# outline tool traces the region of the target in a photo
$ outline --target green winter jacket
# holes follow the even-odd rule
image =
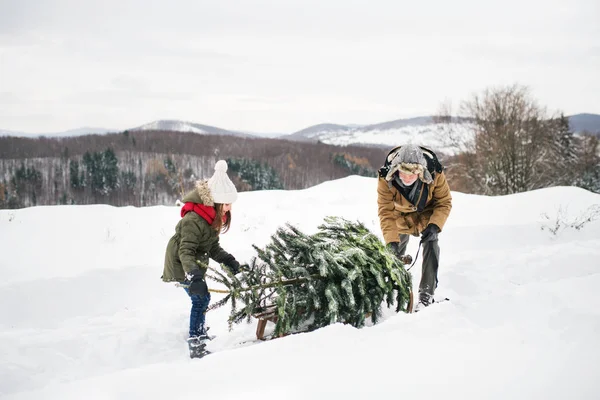
[[[169,240],[166,251],[162,280],[166,282],[182,282],[186,279],[185,274],[198,269],[205,273],[209,262],[209,258],[227,265],[236,261],[232,255],[222,249],[219,243],[219,237],[217,233],[204,218],[194,212],[188,212],[176,225],[174,236]],[[214,203],[206,181],[197,181],[195,189],[182,198],[184,203],[191,202],[213,207]]]

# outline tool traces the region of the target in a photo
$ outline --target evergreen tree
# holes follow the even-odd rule
[[[69,165],[69,170],[70,184],[71,188],[75,189],[79,189],[83,187],[83,183],[81,179],[80,178],[79,169],[79,165],[78,161],[74,160],[70,160]]]
[[[238,175],[240,179],[250,186],[251,190],[260,190],[283,189],[283,185],[275,169],[267,164],[247,159],[238,159],[228,158],[226,160],[230,171]]]
[[[562,115],[558,118],[551,121],[550,128],[552,132],[551,136],[550,151],[548,157],[548,168],[552,170],[552,180],[549,184],[560,185],[573,185],[573,182],[576,177],[576,166],[578,157],[575,140],[573,134],[570,129],[568,118]]]
[[[85,173],[84,178],[79,183],[90,188],[93,194],[99,194],[104,196],[109,194],[118,187],[119,170],[117,157],[112,149],[108,148],[103,152],[85,153],[82,160]]]
[[[579,138],[578,153],[578,159],[576,168],[577,174],[573,184],[596,193],[600,193],[600,140],[596,136],[585,134]]]
[[[332,155],[332,159],[333,163],[342,167],[353,174],[362,176],[371,177],[376,177],[377,173],[375,169],[370,166],[367,159],[361,159],[354,157],[349,154],[345,153],[336,153]]]
[[[42,180],[42,174],[34,167],[27,167],[22,163],[20,167],[15,172],[10,181],[16,195],[12,205],[18,205],[18,207],[25,206],[37,205],[37,194],[41,190]]]
[[[277,319],[274,335],[278,336],[301,330],[312,330],[337,322],[347,323],[357,327],[364,326],[367,316],[376,324],[382,313],[382,303],[386,303],[389,308],[395,304],[397,311],[407,312],[412,280],[402,263],[361,223],[329,216],[314,235],[307,235],[289,224],[277,230],[271,238],[271,242],[263,249],[253,246],[258,254],[244,273],[234,276],[228,273],[224,274],[211,268],[208,277],[226,286],[229,292],[226,297],[213,305],[211,309],[219,307],[231,300],[230,326],[252,316],[274,308]]]
[[[102,193],[106,195],[118,188],[118,177],[119,175],[118,160],[114,152],[111,148],[107,148],[102,154],[102,176],[103,178]]]
[[[85,182],[83,186],[90,188],[92,193],[96,193],[100,184],[101,186],[101,179],[100,175],[99,168],[97,161],[96,153],[85,152],[83,156],[82,161],[84,169],[84,179],[81,181]]]

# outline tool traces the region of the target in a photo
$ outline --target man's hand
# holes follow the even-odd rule
[[[400,243],[398,242],[390,242],[387,246],[395,256],[397,258],[404,264],[408,264],[412,263],[412,256],[408,254],[401,254],[400,247]]]
[[[421,243],[436,241],[438,238],[438,234],[440,231],[440,229],[436,224],[430,223],[423,231],[421,234]]]

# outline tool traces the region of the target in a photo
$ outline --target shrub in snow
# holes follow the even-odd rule
[[[600,218],[600,204],[596,204],[589,207],[584,212],[574,219],[569,218],[565,209],[561,206],[559,208],[556,216],[552,218],[546,213],[541,214],[542,219],[547,222],[542,223],[541,229],[548,231],[554,235],[556,235],[560,232],[568,228],[571,228],[576,230],[580,230],[587,224],[599,218]]]

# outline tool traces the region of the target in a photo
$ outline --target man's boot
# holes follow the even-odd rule
[[[439,250],[438,240],[423,243],[423,253],[422,274],[419,289],[419,301],[415,308],[414,312],[417,312],[433,303],[433,296],[438,283],[437,273],[438,273],[440,248]]]

